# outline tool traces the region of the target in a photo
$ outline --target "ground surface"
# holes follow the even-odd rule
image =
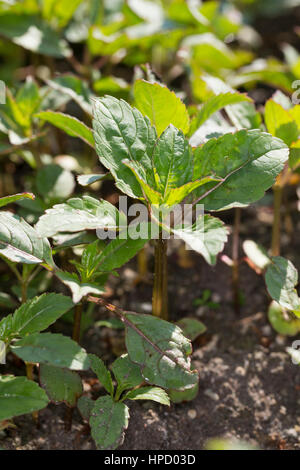
[[[292,363],[284,349],[296,338],[284,338],[276,334],[269,325],[266,314],[269,301],[262,278],[253,272],[244,262],[241,266],[241,287],[244,297],[244,304],[238,317],[233,311],[231,300],[230,268],[220,260],[215,268],[208,267],[199,256],[192,254],[193,267],[184,268],[179,265],[178,250],[172,248],[169,257],[169,278],[171,319],[175,320],[184,316],[194,316],[206,324],[208,331],[194,343],[193,363],[200,373],[200,389],[197,398],[191,402],[173,406],[169,409],[151,402],[130,402],[130,423],[122,449],[203,449],[207,440],[212,437],[225,437],[243,439],[263,449],[300,449],[300,368]],[[0,436],[0,447],[10,449],[90,449],[94,447],[87,428],[78,414],[74,414],[72,431],[65,433],[63,422],[65,407],[51,405],[40,413],[40,429],[36,429],[29,415],[15,419],[16,428],[3,432]],[[131,262],[123,271],[119,279],[114,278],[110,284],[112,302],[119,303],[131,310],[146,311],[150,308],[151,286],[142,285],[132,288],[132,280],[135,274],[135,262]],[[90,352],[95,352],[110,363],[114,357],[110,352],[112,346],[116,354],[123,351],[122,333],[118,330],[99,329],[92,326],[84,333],[83,344]],[[259,226],[254,216],[257,212],[253,209],[244,210],[241,238],[255,236],[268,246],[270,233],[268,211],[263,208],[258,210]],[[283,251],[299,267],[299,237],[295,236],[293,241],[284,236]],[[211,289],[213,300],[221,305],[216,310],[193,306],[194,299],[201,296],[204,289]],[[84,378],[86,391],[96,397],[103,391],[98,383],[90,376]],[[97,314],[98,319],[108,316],[100,308]],[[299,227],[295,226],[295,234],[299,233]],[[230,255],[230,242],[226,252]]]

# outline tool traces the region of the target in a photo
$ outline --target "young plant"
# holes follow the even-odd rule
[[[124,439],[124,433],[128,426],[129,416],[129,409],[126,403],[127,400],[151,400],[169,406],[170,400],[166,391],[159,387],[149,386],[142,375],[139,366],[130,361],[126,353],[114,361],[111,366],[116,382],[116,387],[114,387],[111,374],[101,359],[94,355],[89,355],[91,367],[94,372],[107,393],[99,398],[95,401],[84,394],[78,401],[78,408],[82,415],[90,424],[92,437],[95,441],[97,448],[101,450],[114,449],[122,444]]]
[[[292,102],[286,96],[278,92],[266,103],[265,110],[265,123],[268,130],[271,134],[282,139],[290,149],[290,158],[283,171],[278,177],[273,187],[274,201],[274,217],[272,231],[271,251],[273,256],[280,256],[280,244],[281,210],[284,188],[291,182],[293,174],[299,166],[300,160],[300,152],[299,154],[300,142],[299,138],[300,132],[300,105],[292,106]]]
[[[135,102],[139,109],[130,107],[126,102],[108,96],[94,101],[94,119],[93,124],[96,149],[102,164],[111,171],[119,189],[132,198],[139,199],[147,206],[152,222],[159,226],[159,238],[156,242],[155,259],[155,277],[153,295],[153,314],[167,318],[166,251],[166,242],[162,237],[163,230],[180,238],[212,264],[216,263],[216,255],[222,250],[227,237],[226,230],[220,220],[209,215],[201,216],[194,224],[173,226],[164,223],[167,217],[177,204],[181,204],[191,192],[193,197],[192,208],[201,202],[207,211],[218,211],[234,207],[243,207],[261,198],[266,190],[272,185],[277,175],[282,169],[288,157],[288,149],[282,141],[258,130],[241,130],[233,134],[227,134],[217,139],[212,139],[193,149],[184,135],[189,132],[190,125],[187,110],[181,101],[166,88],[156,83],[138,82],[135,87]],[[218,97],[220,103],[206,114],[204,120],[217,109],[222,108],[222,97]]]
[[[50,209],[40,220],[35,229],[11,213],[1,212],[2,221],[0,237],[1,241],[1,254],[14,262],[21,261],[26,263],[41,264],[52,271],[71,289],[73,300],[60,294],[45,294],[26,301],[14,313],[3,318],[0,323],[0,340],[4,343],[6,352],[12,352],[27,363],[40,365],[40,380],[52,401],[65,401],[70,409],[74,408],[82,391],[79,378],[71,371],[88,369],[90,363],[87,353],[76,342],[62,335],[43,331],[74,306],[78,306],[89,293],[102,294],[107,274],[120,267],[145,243],[147,239],[117,238],[104,245],[98,240],[88,245],[83,252],[80,262],[74,262],[79,275],[60,271],[53,263],[49,241],[38,230],[43,230],[50,235],[56,232],[57,214],[63,212],[65,225],[61,225],[59,229],[78,231],[89,228],[111,228],[115,226],[117,209],[105,201],[98,201],[89,197],[74,199]],[[152,386],[145,390],[134,391],[126,396],[131,399],[146,398],[152,394],[152,399],[168,401],[165,392],[155,387],[183,392],[196,386],[198,379],[197,371],[191,370],[190,358],[191,350],[191,342],[184,337],[180,328],[152,316],[125,312],[100,298],[87,297],[89,301],[103,305],[110,311],[115,313],[125,326],[126,345],[129,359],[139,370],[144,382]],[[2,377],[0,397],[4,405],[1,420],[43,408],[49,402],[43,391],[29,384],[24,380]],[[18,408],[18,395],[25,387],[24,404]],[[119,388],[115,400],[123,400],[122,394],[124,390]],[[5,199],[7,203],[20,196],[16,195]],[[80,325],[75,322],[75,331],[79,331]],[[124,216],[118,214],[124,226]],[[12,232],[16,233],[13,238],[7,235]],[[130,230],[125,224],[124,230]],[[37,402],[29,399],[37,398]],[[12,396],[14,391],[16,398]]]
[[[265,249],[251,240],[246,240],[243,245],[244,250],[247,256],[246,260],[250,266],[256,270],[256,272],[264,276],[268,293],[273,300],[268,309],[268,318],[273,328],[282,335],[293,336],[299,333],[300,329],[300,299],[296,289],[298,282],[298,274],[297,270],[291,261],[279,256],[269,256]]]

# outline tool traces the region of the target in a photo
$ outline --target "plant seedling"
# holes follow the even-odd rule
[[[127,354],[125,354],[116,359],[111,366],[117,385],[114,387],[111,374],[101,359],[94,355],[89,355],[91,367],[94,372],[107,393],[99,398],[95,401],[84,394],[78,401],[79,410],[84,418],[89,422],[93,439],[100,450],[114,449],[122,444],[124,439],[124,434],[128,426],[129,416],[129,409],[125,402],[128,400],[151,400],[170,407],[170,400],[167,393],[162,388],[147,385],[144,378],[141,373],[139,366],[130,361]]]

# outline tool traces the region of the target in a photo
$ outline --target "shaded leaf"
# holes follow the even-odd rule
[[[135,239],[130,237],[130,229],[126,233],[122,231],[120,236],[114,240],[110,241],[95,260],[94,260],[97,266],[97,269],[103,272],[110,272],[121,267],[132,258],[140,251],[150,238],[150,227],[148,223],[140,224],[142,237]]]
[[[49,401],[45,391],[34,382],[23,377],[6,376],[0,375],[0,421],[36,411],[37,411],[46,407]]]
[[[115,377],[117,381],[117,388],[119,395],[125,390],[136,387],[140,385],[144,382],[144,378],[141,374],[140,367],[136,364],[129,360],[128,354],[124,354],[115,360],[112,365],[111,368]]]
[[[113,397],[114,389],[111,376],[111,375],[109,371],[106,367],[104,363],[100,358],[93,354],[89,354],[90,366],[95,374],[96,374],[100,382],[108,393]]]
[[[185,336],[192,341],[194,341],[197,337],[205,332],[207,328],[206,327],[203,323],[198,320],[194,318],[185,317],[180,320],[176,323],[181,329],[183,332],[184,336]]]
[[[75,182],[73,174],[69,171],[63,168],[59,165],[54,164],[50,164],[45,166],[38,170],[36,177],[36,183],[37,189],[40,195],[47,201],[59,201],[68,197],[73,193],[75,186]]]
[[[128,408],[124,403],[118,402],[114,402],[110,396],[105,396],[97,399],[92,410],[90,419],[91,433],[98,449],[103,450],[111,450],[115,449],[123,443],[124,437],[124,431],[128,428],[129,412]]]
[[[40,369],[40,383],[46,391],[51,401],[57,402],[65,402],[68,406],[72,407],[76,406],[77,399],[83,392],[82,382],[80,376],[75,372],[67,369],[41,364]]]
[[[197,383],[198,379],[198,375],[196,371],[190,371],[190,355],[192,351],[190,341],[184,337],[179,327],[151,315],[127,313],[125,317],[129,324],[125,320],[126,328],[126,346],[130,360],[139,365],[143,376],[146,382],[168,389],[170,388],[183,389],[189,388]]]
[[[78,409],[81,415],[85,420],[89,421],[93,407],[94,407],[95,401],[86,395],[83,395],[78,399],[77,404]]]
[[[88,357],[84,349],[79,346],[76,342],[67,337],[60,334],[44,333],[34,333],[14,342],[11,346],[12,351],[19,357],[25,361],[35,363],[41,363],[74,370],[85,370],[89,368],[89,362]]]
[[[298,273],[292,262],[282,257],[271,257],[271,262],[268,266],[265,274],[265,278],[268,291],[271,297],[283,307],[293,311],[300,316],[300,300],[295,287],[298,283]]]
[[[47,56],[51,56],[59,58],[67,57],[71,55],[71,51],[64,40],[60,38],[54,30],[46,23],[42,21],[39,17],[32,15],[5,13],[0,14],[0,34],[11,40],[16,44],[24,48]]]
[[[52,293],[47,293],[29,300],[21,305],[14,313],[12,319],[12,330],[11,334],[14,336],[20,336],[22,337],[30,333],[37,333],[47,328],[65,313],[72,308],[73,303],[69,297],[60,294]]]

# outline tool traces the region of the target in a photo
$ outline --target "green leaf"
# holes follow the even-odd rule
[[[207,328],[206,327],[203,323],[198,320],[194,318],[185,317],[180,320],[176,323],[181,329],[183,332],[184,336],[185,336],[192,341],[194,341],[197,337],[205,332]]]
[[[197,396],[199,392],[199,386],[198,382],[195,386],[189,389],[183,391],[173,390],[172,389],[168,390],[168,392],[170,399],[173,403],[177,403],[188,402],[194,400]]]
[[[40,112],[35,116],[52,124],[65,132],[69,135],[73,137],[78,137],[93,148],[94,148],[94,140],[92,130],[83,123],[76,118],[66,114],[59,112],[50,111]]]
[[[265,278],[268,291],[271,297],[283,307],[293,311],[300,317],[300,300],[295,287],[298,283],[298,273],[291,261],[279,256],[277,257],[271,257],[271,263],[267,268],[265,275]]]
[[[49,401],[47,396],[43,389],[39,387],[36,383],[23,377],[6,376],[0,375],[0,421],[8,419],[25,414],[40,410],[46,407]]]
[[[146,382],[164,388],[184,389],[189,388],[197,383],[198,379],[198,375],[196,371],[190,371],[190,355],[192,351],[190,341],[184,337],[179,327],[151,315],[127,313],[125,317],[126,331],[126,346],[130,360],[140,366],[141,372]]]
[[[50,244],[46,238],[41,238],[37,231],[21,218],[9,212],[0,212],[0,254],[9,259],[10,261],[28,264],[36,264],[44,262],[52,266],[54,265]]]
[[[107,77],[102,77],[98,80],[93,83],[93,88],[99,97],[106,94],[109,94],[119,98],[123,98],[125,99],[128,95],[130,91],[130,85],[124,80],[120,78],[112,76],[105,76]]]
[[[227,134],[217,139],[212,139],[202,146],[197,148],[194,153],[194,180],[214,172],[217,177],[223,178],[223,183],[209,183],[204,187],[197,188],[194,192],[197,199],[201,196],[201,201],[205,206],[205,210],[223,210],[233,207],[242,207],[254,202],[263,197],[265,191],[274,184],[276,177],[283,169],[289,153],[288,147],[279,139],[258,130],[241,130],[233,134]]]
[[[172,229],[172,231],[176,237],[182,239],[189,247],[203,256],[208,263],[214,265],[216,262],[216,257],[218,253],[222,251],[227,240],[227,230],[223,223],[220,219],[206,215],[198,218],[198,220],[191,226],[180,229]]]
[[[25,193],[21,193],[9,196],[1,197],[0,200],[0,207],[1,207],[5,206],[14,202],[25,198],[33,200],[35,197],[32,193],[24,192]]]
[[[101,251],[106,247],[105,243],[99,240],[95,240],[95,241],[87,245],[82,252],[81,259],[80,263],[76,263],[76,266],[80,274],[82,281],[88,281],[94,278],[97,274],[97,270],[99,262],[98,261],[101,255]]]
[[[261,124],[261,118],[260,113],[256,111],[254,104],[249,102],[239,102],[239,103],[228,105],[225,108],[227,114],[236,129],[240,129],[244,128],[249,129],[256,129],[260,128]],[[212,92],[216,95],[218,95],[221,93],[235,93],[234,89],[220,79],[214,76],[207,75],[203,75],[200,80],[200,82],[204,83],[205,92],[204,93],[204,100],[206,95]]]
[[[136,387],[140,385],[144,382],[144,378],[141,374],[140,367],[129,360],[128,354],[124,354],[115,360],[112,365],[111,368],[115,377],[117,381],[117,393],[121,394],[125,390],[131,389]]]
[[[225,134],[235,132],[236,128],[230,125],[228,121],[223,116],[220,112],[216,112],[216,113],[206,120],[202,126],[196,130],[189,140],[190,145],[193,147],[197,147],[205,143],[212,138],[216,138],[220,137]]]
[[[166,205],[170,207],[179,203],[192,191],[196,188],[210,181],[215,181],[214,177],[206,176],[196,181],[192,181],[193,169],[193,161],[192,150],[182,132],[174,127],[170,124],[157,141],[154,149],[152,161],[152,167],[151,171],[144,171],[144,167],[137,162],[123,161],[134,173],[142,187],[146,197],[151,204],[155,204]]]
[[[299,168],[300,164],[300,140],[297,140],[295,143],[291,144],[290,150],[289,165],[292,170],[295,170]]]
[[[70,298],[60,294],[52,293],[46,293],[29,300],[20,306],[14,313],[12,318],[11,333],[12,336],[20,336],[22,337],[28,334],[39,332],[47,328],[65,313],[72,308],[73,304]]]
[[[39,89],[37,85],[30,75],[26,79],[25,83],[18,91],[16,98],[16,102],[23,116],[27,121],[27,127],[31,127],[32,116],[37,110],[41,102],[41,98],[39,93]]]
[[[78,409],[83,419],[86,419],[84,420],[89,421],[93,407],[94,407],[95,401],[88,396],[87,395],[83,395],[78,399],[77,404]]]
[[[97,235],[93,232],[87,231],[81,231],[83,232],[75,233],[76,234],[71,233],[67,233],[59,234],[55,236],[53,236],[53,241],[56,246],[55,245],[55,250],[58,250],[63,249],[67,247],[70,247],[79,245],[83,245],[91,243],[97,239]]]
[[[3,308],[10,310],[16,307],[17,303],[17,301],[9,294],[5,292],[0,292],[0,307]]]
[[[132,172],[122,162],[127,159],[133,162],[139,162],[149,174],[152,170],[152,164],[151,160],[157,136],[155,130],[151,125],[149,118],[143,116],[137,109],[133,108],[123,100],[119,100],[109,96],[100,99],[94,100],[94,106],[93,113],[94,117],[93,124],[95,144],[99,158],[104,167],[110,170],[116,181],[116,185],[121,191],[130,196],[135,198],[139,198],[143,196],[140,186]]]
[[[0,34],[11,40],[16,44],[24,48],[37,53],[58,58],[67,57],[71,55],[71,51],[64,40],[60,38],[54,30],[46,23],[42,21],[39,17],[32,15],[5,13],[0,14]]]
[[[81,198],[71,198],[66,203],[58,204],[47,210],[43,216],[41,216],[35,228],[41,236],[46,236],[51,237],[61,232],[76,232],[84,230],[90,230],[103,228],[114,229],[119,225],[126,226],[127,221],[125,215],[117,210],[112,204],[104,200],[98,200],[89,196],[84,196]]]
[[[289,146],[298,139],[299,132],[297,124],[292,117],[288,111],[284,109],[281,105],[270,99],[267,102],[265,108],[265,121],[268,132],[273,135],[281,139]]]
[[[71,407],[75,407],[77,400],[83,393],[83,388],[81,379],[77,372],[57,367],[41,364],[40,369],[40,382],[42,386],[46,391],[51,401],[57,402],[64,402]]]
[[[91,101],[94,96],[85,81],[79,78],[74,75],[64,75],[51,80],[47,80],[46,83],[54,90],[69,97],[75,101],[87,114],[92,115],[92,108]]]
[[[6,316],[0,321],[0,337],[1,341],[7,342],[9,341],[12,329],[12,314],[10,314]]]
[[[129,412],[128,408],[124,403],[118,402],[114,402],[110,396],[105,396],[97,399],[92,410],[90,421],[91,431],[92,436],[95,441],[97,448],[101,450],[114,450],[124,442],[124,431],[128,428]]]
[[[68,368],[74,370],[85,370],[89,368],[89,362],[88,357],[84,349],[79,346],[76,342],[60,334],[44,333],[34,333],[14,342],[11,346],[11,350],[19,357],[25,361],[35,363],[49,364],[57,367]]]
[[[259,269],[263,270],[270,264],[271,260],[271,259],[268,255],[267,251],[260,245],[251,240],[245,240],[243,243],[243,249],[246,255]]]
[[[147,237],[139,238],[135,239],[130,237],[130,228],[126,233],[122,233],[120,238],[117,238],[109,242],[106,246],[101,252],[95,261],[97,265],[97,269],[103,272],[110,272],[121,267],[132,258],[140,251],[150,238],[150,227],[148,223],[140,223],[140,229],[142,234],[147,234]]]
[[[245,102],[241,102],[233,105],[226,106],[225,110],[233,125],[238,129],[244,129],[242,128],[251,129],[260,129],[262,124],[261,123],[262,121],[260,113],[256,111],[255,105],[253,103]]]
[[[73,174],[68,170],[64,169],[59,165],[54,164],[50,164],[45,166],[38,170],[36,177],[36,183],[37,189],[39,193],[43,197],[46,202],[58,202],[62,199],[66,199],[73,193],[75,186],[75,182]]]
[[[294,336],[300,332],[300,319],[292,318],[290,314],[284,310],[284,308],[280,306],[277,302],[273,301],[270,305],[268,311],[268,318],[272,326],[276,332],[282,335],[290,336]]]
[[[58,24],[59,28],[66,26],[71,19],[81,2],[82,4],[82,0],[74,0],[71,2],[68,0],[61,0],[58,2],[55,0],[44,0],[42,4],[42,9],[43,17],[50,22],[54,20]]]
[[[94,294],[98,295],[103,294],[105,290],[104,286],[101,286],[95,283],[87,282],[81,282],[79,278],[76,273],[72,273],[60,271],[56,271],[56,276],[71,290],[72,294],[72,299],[75,304],[79,303],[82,299],[84,297],[88,294]]]
[[[179,129],[185,134],[189,131],[189,116],[186,108],[182,101],[171,91],[165,86],[158,83],[151,83],[144,80],[137,80],[134,85],[134,91],[135,105],[143,115],[150,117],[151,122],[155,127],[159,136],[170,124]]]
[[[114,389],[110,372],[109,372],[104,363],[100,358],[93,354],[89,354],[90,365],[93,371],[97,376],[100,382],[108,393],[109,393],[112,397],[114,393]]]
[[[158,387],[143,387],[138,389],[132,390],[125,395],[124,399],[137,400],[149,400],[157,402],[164,405],[170,406],[170,400],[168,394],[162,389]]]
[[[105,173],[107,174],[97,174],[81,175],[77,176],[77,180],[80,185],[83,186],[87,186],[94,183],[98,181],[102,181],[110,178],[110,174]]]
[[[205,102],[203,104],[200,110],[191,123],[189,135],[192,135],[211,115],[228,105],[230,105],[244,101],[252,102],[252,100],[247,95],[236,92],[228,92],[219,94],[210,98]]]

